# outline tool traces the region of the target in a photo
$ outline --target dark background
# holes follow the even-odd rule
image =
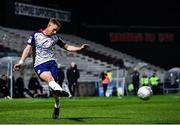
[[[180,63],[179,59],[180,57],[179,52],[180,46],[179,42],[180,18],[180,8],[178,0],[117,0],[106,0],[108,1],[100,0],[36,0],[1,0],[0,9],[0,23],[2,26],[9,27],[19,28],[23,29],[36,30],[40,28],[45,27],[48,21],[47,19],[34,18],[32,17],[14,15],[14,3],[15,1],[52,8],[71,11],[72,15],[72,21],[69,23],[65,22],[61,22],[63,26],[61,32],[75,34],[91,40],[96,40],[96,42],[109,46],[122,52],[129,54],[153,64],[161,67],[167,69],[174,67],[180,67]],[[132,41],[124,42],[123,41],[117,42],[111,42],[109,38],[109,33],[112,32],[124,32],[124,31],[128,32],[141,33],[149,32],[154,33],[162,33],[162,32],[174,34],[174,39],[169,42],[161,42],[157,40],[152,42],[144,41],[130,42]]]

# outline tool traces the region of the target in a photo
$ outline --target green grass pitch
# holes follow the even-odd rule
[[[73,99],[65,98],[61,98],[61,118],[57,119],[52,119],[51,116],[53,109],[54,102],[53,98],[41,99],[14,99],[10,100],[0,99],[0,123],[3,124],[135,124],[155,124],[159,123],[164,124],[170,123],[175,124],[180,123],[180,95],[160,95],[158,96],[153,96],[150,100],[146,101],[141,100],[135,96],[115,97],[111,97],[107,98],[103,97],[78,97]]]

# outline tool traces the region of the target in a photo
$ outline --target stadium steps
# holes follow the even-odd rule
[[[73,35],[66,34],[62,34],[62,39],[63,39],[68,42],[72,44],[77,45],[84,43],[86,43],[90,45],[90,48],[86,51],[83,53],[93,58],[98,59],[99,56],[99,59],[107,62],[113,64],[112,62],[113,59],[119,60],[123,59],[124,65],[126,67],[130,69],[131,70],[135,67],[139,68],[141,74],[143,74],[144,71],[146,71],[149,76],[153,73],[151,72],[156,72],[160,79],[163,79],[164,75],[166,71],[166,70],[162,68],[151,64],[147,62],[142,61],[144,60],[138,59],[136,58],[126,54],[113,49],[108,47],[103,46],[105,45],[98,44],[92,41],[87,40],[77,36]],[[110,60],[111,58],[112,60]]]

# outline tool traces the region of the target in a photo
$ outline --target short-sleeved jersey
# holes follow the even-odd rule
[[[32,45],[34,49],[33,48],[34,63],[34,67],[38,66],[39,65],[48,61],[55,60],[56,60],[55,58],[54,45],[58,44],[59,46],[63,48],[65,45],[65,44],[61,39],[59,36],[55,35],[51,36],[47,36],[42,33],[41,31],[39,31],[32,33],[32,34],[28,40],[27,44]]]

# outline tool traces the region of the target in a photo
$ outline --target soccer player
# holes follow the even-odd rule
[[[48,24],[46,28],[32,33],[27,42],[27,44],[18,63],[14,65],[13,70],[16,71],[20,70],[21,67],[28,56],[32,48],[33,55],[34,67],[35,71],[41,80],[45,81],[48,84],[52,91],[55,100],[54,111],[52,117],[55,119],[59,117],[60,101],[60,97],[63,96],[69,96],[69,95],[66,91],[62,89],[60,85],[56,83],[58,73],[57,64],[55,60],[57,60],[55,58],[54,45],[57,45],[62,48],[68,51],[77,52],[85,49],[89,46],[86,44],[82,44],[81,46],[77,47],[78,46],[69,45],[62,41],[62,39],[57,35],[56,35],[59,30],[60,30],[61,26],[60,22],[56,19],[52,18],[53,19],[50,19]]]

